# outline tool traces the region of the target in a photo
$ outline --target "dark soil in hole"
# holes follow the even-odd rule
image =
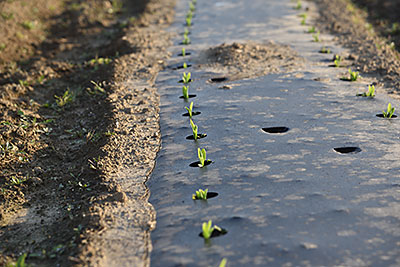
[[[273,134],[284,133],[289,131],[289,128],[287,127],[269,127],[267,128],[262,128],[263,131],[268,133]]]
[[[359,147],[338,147],[333,149],[335,150],[335,151],[342,154],[354,153],[358,153],[362,151]]]
[[[189,43],[180,42],[179,45],[187,45],[191,44],[191,41],[187,42]]]
[[[177,82],[182,83],[183,83],[183,80],[182,79]],[[192,82],[193,80],[194,79],[190,79],[189,82]]]
[[[189,98],[193,98],[197,96],[193,94],[189,94]],[[185,97],[181,96],[178,98],[185,99],[183,98]]]
[[[179,64],[170,66],[168,67],[174,70],[183,69],[184,69],[184,68],[183,64]],[[192,65],[193,64],[187,63],[187,68],[191,67]]]
[[[383,114],[376,114],[377,117],[382,118],[388,119],[390,118],[385,118]],[[394,113],[390,119],[393,119],[399,117],[396,115]]]
[[[214,229],[214,231],[212,233],[210,238],[212,238],[220,236],[227,234],[228,231],[226,229],[222,228],[220,229],[222,230]],[[199,236],[202,237],[203,237],[202,231],[200,234],[199,232]]]
[[[200,161],[197,161],[192,163],[188,166],[193,167],[197,167],[199,168]],[[207,166],[213,163],[211,160],[207,160],[205,163],[205,166]]]
[[[191,55],[191,52],[185,52],[185,56],[187,56]],[[182,55],[184,54],[180,53],[176,56],[184,56]]]
[[[226,77],[217,77],[209,79],[209,82],[214,83],[219,83],[224,82],[230,80]]]
[[[207,192],[207,199],[209,199],[214,198],[218,196],[218,193],[216,192]],[[197,200],[202,200],[200,199],[194,199]]]
[[[196,112],[192,111],[192,116],[196,116],[201,114],[201,112],[197,111],[199,112]],[[187,117],[189,117],[189,113],[186,113],[182,114],[182,116]]]
[[[208,134],[198,134],[198,138],[196,139],[202,139],[208,136],[206,135]],[[188,140],[194,140],[194,136],[192,135],[188,136],[185,138]]]

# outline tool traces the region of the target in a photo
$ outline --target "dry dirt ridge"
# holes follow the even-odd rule
[[[170,36],[163,30],[172,21],[174,0],[127,1],[123,0],[91,0],[87,1],[69,0],[29,0],[0,1],[0,143],[0,266],[11,264],[23,254],[27,254],[26,262],[33,266],[109,265],[108,253],[114,253],[109,247],[119,243],[112,234],[113,225],[119,219],[118,214],[123,211],[138,235],[132,237],[138,249],[127,260],[133,264],[146,264],[150,247],[148,237],[152,214],[146,200],[147,191],[143,184],[154,163],[154,158],[160,143],[158,120],[158,95],[152,84],[168,55],[165,50],[168,46]],[[120,185],[128,175],[135,181],[126,188]],[[129,174],[121,174],[129,168]],[[109,240],[112,235],[115,243]]]

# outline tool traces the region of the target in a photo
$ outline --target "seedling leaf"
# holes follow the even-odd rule
[[[188,111],[189,117],[191,119],[193,115],[193,103],[192,101],[190,105],[189,108],[187,107],[184,108]]]
[[[194,140],[197,140],[198,138],[198,126],[194,124],[192,120],[190,118],[190,124],[192,129],[193,135]]]

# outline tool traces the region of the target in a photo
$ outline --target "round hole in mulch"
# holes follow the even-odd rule
[[[192,167],[196,167],[201,168],[199,167],[200,161],[197,161],[192,163],[188,166]],[[211,160],[207,160],[205,163],[205,166],[207,166],[213,163]]]
[[[196,116],[201,114],[201,112],[197,111],[199,112],[192,111],[192,116]],[[182,116],[187,117],[189,117],[189,113],[186,113],[182,114]]]
[[[388,119],[390,118],[385,118],[383,114],[376,114],[377,117],[382,118]],[[397,115],[393,114],[391,118],[389,119],[397,118]]]
[[[185,56],[191,55],[191,52],[185,52]],[[180,53],[176,56],[184,56],[182,55],[184,54]]]
[[[196,97],[196,95],[190,94],[189,94],[188,98],[192,98]],[[178,98],[185,99],[184,96],[181,96]]]
[[[362,151],[359,147],[338,147],[333,149],[335,150],[335,151],[341,154],[358,153]]]
[[[180,64],[176,65],[172,65],[168,67],[174,70],[183,69],[184,69],[183,64]],[[187,64],[187,68],[191,67],[193,65],[188,63]]]
[[[198,135],[197,139],[201,139],[207,137],[207,134],[198,134]],[[195,140],[193,135],[189,135],[191,136],[187,136],[186,139],[189,140]]]
[[[228,231],[226,229],[222,228],[220,229],[222,230],[214,229],[213,231],[210,238],[212,238],[224,235],[228,233]],[[199,236],[202,237],[203,237],[202,231],[200,234],[199,232]]]
[[[178,81],[179,83],[183,83],[183,80],[182,79]],[[189,82],[192,82],[193,80],[194,79],[189,79]]]
[[[216,78],[212,78],[208,80],[209,82],[214,83],[219,83],[223,82],[228,81],[228,78],[226,77],[214,77]]]
[[[214,198],[218,196],[218,193],[216,192],[207,192],[207,199]],[[194,199],[197,200],[203,200],[201,199]]]
[[[289,131],[289,128],[287,127],[268,127],[266,128],[262,128],[263,131],[268,133],[273,134],[284,133]]]

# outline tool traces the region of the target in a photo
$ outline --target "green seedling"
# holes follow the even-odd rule
[[[306,18],[302,18],[301,23],[301,25],[306,25]]]
[[[395,111],[395,110],[394,106],[393,108],[390,102],[387,107],[386,113],[385,111],[382,112],[383,116],[383,117],[388,119],[392,118],[393,115]]]
[[[186,26],[191,27],[192,25],[192,18],[190,18],[186,17]]]
[[[193,102],[191,102],[189,108],[187,107],[184,108],[188,111],[189,117],[191,119],[193,115]]]
[[[193,18],[193,14],[191,10],[190,9],[186,15],[186,18],[188,18],[192,19]]]
[[[331,52],[332,51],[328,48],[326,48],[325,46],[321,48],[320,53],[330,54]]]
[[[184,99],[188,99],[189,97],[188,90],[189,92],[189,87],[188,85],[184,85],[182,88],[182,92],[183,96]]]
[[[375,86],[373,85],[368,85],[368,92],[365,92],[361,94],[357,94],[357,96],[361,96],[365,97],[374,98],[375,96]]]
[[[185,48],[182,48],[182,52],[181,53],[183,57],[186,56],[186,52]]]
[[[216,225],[212,226],[212,220],[207,221],[209,222],[204,222],[202,225],[202,232],[203,238],[207,240],[210,239],[213,232],[215,230],[221,231],[222,229]]]
[[[359,72],[352,71],[349,67],[350,81],[357,81],[357,80],[359,77]]]
[[[56,102],[57,106],[61,108],[68,104],[69,103],[73,101],[73,94],[67,89],[62,96],[60,96],[54,95],[55,99],[56,97]]]
[[[183,67],[185,70],[188,66],[186,62],[183,63]]]
[[[296,10],[300,10],[302,7],[301,1],[299,0],[298,0],[296,5],[295,8]]]
[[[225,258],[223,258],[220,263],[219,266],[220,267],[226,267],[227,261],[227,259]]]
[[[204,167],[206,162],[207,162],[206,155],[206,151],[203,147],[203,149],[198,148],[198,157],[200,162],[198,166],[201,168],[203,168]]]
[[[7,263],[6,267],[25,267],[29,266],[25,263],[25,260],[27,256],[27,254],[25,253],[23,254],[18,258],[17,262]]]
[[[190,123],[192,130],[194,140],[197,140],[198,138],[198,126],[194,124],[192,120],[190,118]],[[204,164],[203,165],[204,167]]]
[[[188,84],[191,80],[191,73],[189,72],[186,74],[184,71],[182,78],[182,80],[184,84]]]
[[[193,5],[192,1],[190,4],[189,2],[189,10],[192,12],[194,12],[196,8],[195,5],[194,3]]]
[[[185,28],[184,33],[184,35],[189,35],[190,33],[189,29],[187,28]]]
[[[202,190],[203,189],[198,189],[200,190],[197,190],[195,194],[192,195],[192,199],[195,200],[207,200],[207,197],[208,189]]]
[[[341,61],[342,61],[342,57],[339,55],[335,55],[335,58],[334,63],[335,67],[340,67]]]
[[[182,44],[187,45],[191,44],[190,43],[190,37],[189,39],[188,35],[184,35],[184,41],[183,39]]]
[[[88,87],[87,90],[88,93],[92,95],[102,95],[106,94],[106,92],[104,88],[103,87],[102,88],[100,84],[93,81],[90,82],[94,85],[94,88],[92,89]]]
[[[315,26],[312,26],[308,29],[308,33],[316,33],[316,29]]]
[[[315,42],[320,42],[320,37],[319,39],[320,33],[320,31],[318,31],[312,35],[314,43]]]

